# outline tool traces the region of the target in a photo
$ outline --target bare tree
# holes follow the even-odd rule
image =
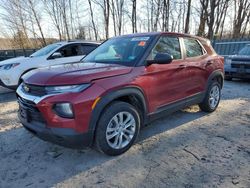
[[[90,10],[91,20],[92,26],[94,31],[95,39],[96,40],[97,40],[98,34],[96,27],[96,24],[95,24],[93,12],[91,0],[88,0]]]
[[[34,18],[36,24],[38,27],[42,40],[42,45],[45,46],[46,46],[46,42],[42,28],[41,24],[40,19],[39,11],[37,11],[36,6],[37,3],[39,3],[35,0],[28,0],[28,7],[32,14],[32,16],[30,16],[30,18],[31,22]]]
[[[62,32],[61,23],[60,19],[61,21],[61,15],[59,7],[58,1],[45,0],[43,0],[45,11],[47,12],[51,19],[54,25],[57,30],[59,38],[59,40],[62,40],[64,38]]]
[[[104,21],[105,37],[107,40],[109,37],[109,27],[110,11],[110,1],[108,0],[94,0],[95,3],[101,7],[103,13]]]
[[[187,13],[186,17],[185,26],[184,32],[186,33],[190,33],[189,32],[190,19],[191,7],[192,0],[188,0],[188,6]]]
[[[137,33],[137,1],[136,0],[132,0],[132,20],[131,18],[132,22],[132,31],[133,33]]]
[[[250,10],[250,1],[248,0],[234,0],[234,12],[235,12],[233,28],[233,37],[236,38],[240,37],[243,23],[244,23],[244,21],[248,19],[248,17]]]
[[[24,10],[25,4],[23,1],[15,0],[7,0],[9,1],[4,1],[0,6],[5,11],[0,13],[2,19],[4,19],[6,26],[12,32],[14,40],[18,46],[19,47],[24,48],[31,47],[31,44],[28,35],[28,26],[27,28],[28,20],[28,16],[26,12]]]

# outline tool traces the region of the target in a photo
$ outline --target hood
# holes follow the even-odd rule
[[[45,68],[37,69],[26,74],[22,77],[25,83],[35,85],[72,85],[77,84],[88,83],[94,80],[109,77],[126,74],[130,73],[133,68],[124,66],[111,64],[91,63],[75,63],[73,64],[69,64],[53,66]]]
[[[28,57],[20,56],[22,57],[18,57],[5,60],[1,61],[0,62],[0,66],[6,65],[7,64],[18,63],[22,63],[22,62],[27,60],[30,58]]]

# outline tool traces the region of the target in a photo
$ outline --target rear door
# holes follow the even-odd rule
[[[159,52],[159,54],[166,53],[173,56],[173,61],[168,64],[153,64],[146,67],[146,72],[148,83],[147,83],[150,87],[147,92],[150,98],[149,100],[154,104],[152,104],[156,109],[162,107],[166,105],[182,99],[186,97],[187,86],[188,82],[186,71],[186,62],[183,58],[183,54],[181,48],[180,41],[178,37],[170,36],[165,35],[160,38],[150,54],[147,60],[153,60]]]
[[[185,51],[184,50],[186,65],[186,74],[188,74],[186,81],[188,85],[187,90],[187,96],[191,96],[199,93],[203,91],[204,90],[204,86],[206,86],[207,77],[209,73],[208,70],[209,66],[213,63],[212,60],[206,52],[202,45],[201,44],[198,40],[194,38],[185,37],[180,40],[184,43],[183,44]]]

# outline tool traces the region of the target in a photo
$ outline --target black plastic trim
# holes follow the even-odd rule
[[[212,82],[212,81],[215,77],[220,76],[221,78],[222,83],[221,84],[221,89],[223,87],[224,83],[224,75],[222,71],[220,70],[214,70],[216,71],[212,72],[208,78],[207,85],[206,86],[206,90],[207,92],[208,88]]]
[[[133,95],[137,97],[139,99],[143,106],[143,110],[144,112],[142,115],[143,120],[146,120],[147,118],[147,112],[148,112],[146,103],[145,96],[139,87],[126,87],[115,91],[113,91],[102,97],[101,98],[98,102],[96,106],[92,112],[91,119],[89,125],[89,132],[94,132],[95,130],[100,116],[105,107],[107,106],[113,101],[120,97]],[[93,137],[92,140],[94,139]]]
[[[196,94],[190,97],[185,98],[180,100],[158,108],[155,112],[149,114],[149,116],[148,123],[149,123],[159,118],[170,114],[184,108],[192,105],[201,103],[204,99],[205,95],[205,92],[201,92],[201,93]]]
[[[30,132],[41,139],[45,141],[47,141],[63,146],[71,148],[78,148],[76,149],[87,147],[91,145],[92,143],[93,134],[92,132],[80,133],[75,132],[73,129],[65,128],[48,128],[45,123],[33,122],[31,123],[26,121],[20,117],[19,113],[19,118],[24,127],[25,128]]]

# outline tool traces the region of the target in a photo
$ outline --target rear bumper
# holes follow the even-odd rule
[[[78,133],[73,130],[74,129],[64,128],[51,128],[47,127],[45,123],[35,122],[36,121],[29,122],[21,116],[20,111],[19,111],[18,115],[20,120],[24,127],[25,128],[30,132],[41,139],[45,141],[47,141],[63,146],[71,148],[82,148],[87,147],[92,145],[92,141],[93,135],[91,132],[85,133]]]

